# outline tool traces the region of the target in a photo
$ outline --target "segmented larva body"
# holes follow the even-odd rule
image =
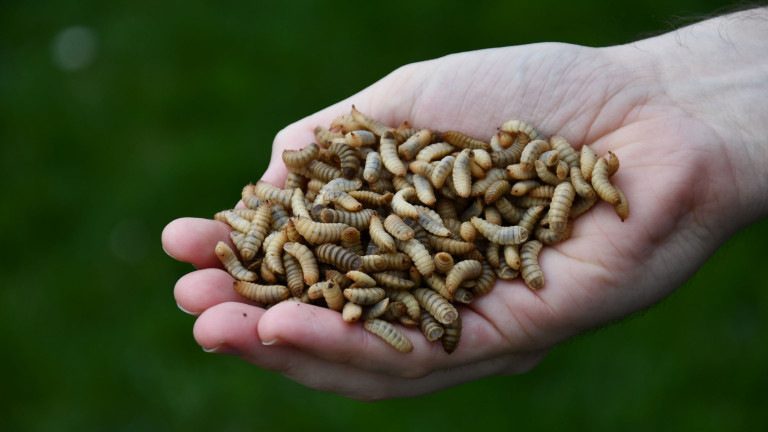
[[[538,257],[539,253],[543,247],[542,243],[536,240],[531,240],[522,245],[520,252],[521,264],[520,269],[524,280],[528,287],[534,290],[542,288],[544,284],[544,278],[543,273],[539,264]]]
[[[392,253],[384,253],[375,256],[381,259],[383,263],[383,267],[377,271],[396,270],[401,271],[410,269],[412,264],[412,260],[409,255],[401,252],[396,252]]]
[[[416,156],[415,160],[430,162],[434,160],[443,158],[449,155],[455,151],[454,146],[448,143],[444,142],[438,142],[440,143],[431,144],[426,147],[419,152]]]
[[[376,142],[377,138],[375,134],[369,131],[365,130],[353,130],[345,133],[345,140],[348,145],[354,147],[358,147],[374,145]]]
[[[451,270],[447,273],[445,281],[447,290],[453,293],[460,285],[464,281],[480,276],[482,269],[482,265],[479,261],[473,260],[464,260],[455,264]]]
[[[560,160],[560,153],[556,150],[550,150],[541,153],[537,159],[543,162],[546,166],[550,168],[556,166]]]
[[[399,216],[404,217],[409,217],[414,219],[418,219],[418,210],[408,201],[415,196],[416,192],[413,187],[408,187],[398,191],[394,196],[392,200],[391,205],[393,212]]]
[[[433,342],[439,340],[443,336],[444,332],[442,325],[438,322],[426,311],[422,311],[419,317],[419,325],[420,329],[425,337],[428,341]]]
[[[281,274],[285,274],[285,270],[281,258],[283,247],[288,241],[288,236],[287,231],[280,231],[270,242],[265,251],[265,263],[276,273]]]
[[[565,182],[560,184],[555,188],[548,214],[550,228],[554,231],[560,233],[565,231],[567,224],[571,207],[573,203],[576,194],[572,184],[568,182]]]
[[[295,257],[301,268],[303,275],[303,282],[307,285],[311,285],[319,281],[320,274],[315,254],[306,246],[300,243],[288,242],[283,247],[284,251]]]
[[[234,291],[238,294],[244,297],[257,302],[267,304],[275,304],[290,297],[291,294],[289,290],[286,286],[278,285],[262,285],[245,281],[236,280],[233,284]]]
[[[465,241],[470,243],[474,242],[477,237],[477,230],[471,222],[468,221],[461,223],[459,230],[459,236]]]
[[[453,167],[452,175],[453,179],[453,183],[459,196],[466,198],[471,195],[471,189],[472,181],[469,168],[469,164],[472,159],[472,154],[470,149],[463,149],[456,158]]]
[[[329,309],[341,312],[346,301],[338,284],[329,281],[319,282],[316,284],[320,284],[322,288],[323,297],[328,305]]]
[[[361,242],[361,234],[359,230],[353,227],[350,227],[343,231],[340,240],[340,246],[359,256],[363,256],[363,250]]]
[[[577,166],[570,168],[570,179],[576,193],[580,196],[584,198],[591,199],[596,197],[596,193],[589,182],[587,182],[583,175],[581,168]]]
[[[499,212],[502,216],[503,220],[511,224],[517,224],[521,219],[525,211],[524,209],[519,208],[513,204],[507,199],[507,198],[503,197],[495,203],[495,207]]]
[[[557,231],[552,228],[548,228],[540,225],[536,227],[534,232],[536,239],[547,245],[551,245],[559,243],[569,238],[571,234],[573,225],[573,221],[568,218],[564,229]]]
[[[503,180],[498,180],[490,184],[486,190],[484,200],[486,204],[492,204],[505,195],[511,190],[511,184],[505,179],[501,179]]]
[[[246,269],[238,259],[233,250],[225,243],[220,241],[217,244],[215,248],[215,253],[229,274],[233,276],[236,279],[246,281],[254,281],[258,278],[256,274]]]
[[[376,282],[371,276],[366,273],[357,270],[353,270],[346,273],[346,277],[354,282],[359,287],[375,287]]]
[[[399,146],[398,151],[399,154],[402,159],[408,161],[412,160],[423,148],[430,144],[434,133],[428,129],[423,129],[409,137]]]
[[[614,206],[620,202],[621,200],[619,193],[613,184],[609,181],[609,167],[605,158],[601,157],[596,162],[592,171],[592,177],[591,179],[592,185],[597,195],[603,200]]]
[[[387,133],[392,133],[392,128],[386,125],[379,121],[374,118],[364,114],[357,110],[353,104],[351,113],[354,120],[364,128],[369,130],[375,134],[375,135],[382,136]]]
[[[410,226],[405,223],[401,217],[393,213],[388,216],[384,221],[383,226],[388,234],[401,241],[408,241],[414,237],[414,230]]]
[[[584,179],[591,183],[591,177],[593,169],[597,160],[597,155],[592,148],[585,144],[582,147],[580,151],[580,165]]]
[[[350,226],[339,223],[321,223],[315,222],[310,219],[302,218],[292,218],[296,229],[303,238],[312,244],[333,243],[338,242],[344,230]]]
[[[351,287],[343,290],[343,294],[346,299],[360,305],[372,305],[382,300],[385,296],[385,291],[383,288],[373,287],[367,287],[351,288]]]
[[[252,260],[256,255],[270,228],[271,212],[271,205],[267,202],[259,206],[253,219],[250,223],[246,236],[241,247],[241,256],[247,261]]]
[[[375,214],[370,218],[369,229],[369,233],[373,242],[381,249],[388,252],[396,252],[396,246],[392,237],[386,230],[378,216]]]
[[[320,262],[330,264],[345,272],[352,270],[360,270],[363,264],[362,257],[338,245],[331,243],[325,243],[315,248],[315,255]]]
[[[371,275],[376,281],[378,285],[388,288],[399,290],[407,290],[415,287],[416,285],[412,280],[401,277],[395,274],[390,273],[386,272],[378,272]]]
[[[309,172],[311,176],[325,182],[331,181],[333,179],[338,178],[342,176],[341,170],[324,162],[317,160],[312,160],[306,167]]]
[[[348,194],[349,195],[357,200],[367,207],[374,208],[388,206],[391,202],[394,196],[392,192],[381,194],[371,191],[359,190],[361,191],[349,191]]]
[[[254,183],[250,183],[244,187],[241,193],[241,197],[244,204],[250,209],[256,209],[263,201],[256,196],[255,187]]]
[[[413,174],[413,182],[417,197],[423,203],[430,206],[435,204],[437,200],[433,187],[431,183],[427,178],[423,176],[418,174]]]
[[[444,332],[443,336],[440,340],[443,348],[446,353],[450,354],[455,351],[458,346],[460,340],[462,329],[462,321],[461,316],[457,316],[457,319],[451,323],[443,326],[444,328]]]
[[[375,211],[371,209],[363,209],[359,211],[347,211],[325,208],[320,212],[319,217],[320,221],[324,223],[342,223],[348,225],[357,229],[362,230],[368,227],[371,219]]]
[[[461,132],[450,130],[448,131],[442,132],[441,136],[444,141],[456,147],[463,149],[481,149],[487,151],[491,150],[489,144],[481,140],[473,138]]]
[[[512,135],[518,142],[525,144],[542,136],[532,125],[524,121],[516,119],[505,121],[498,129],[502,132]]]
[[[480,275],[475,282],[475,284],[471,290],[472,297],[471,299],[459,302],[466,303],[471,302],[474,296],[481,296],[487,294],[492,289],[496,279],[496,273],[492,267],[486,262],[482,262],[482,270]],[[454,294],[455,298],[459,300],[461,288],[458,288]]]
[[[511,269],[515,270],[519,270],[521,264],[521,260],[519,254],[519,245],[505,245],[503,251],[505,262],[509,265]]]
[[[256,184],[254,190],[255,195],[261,200],[266,202],[267,201],[274,200],[287,207],[291,207],[291,197],[294,190],[283,190],[263,180],[259,180]]]
[[[407,172],[407,168],[401,159],[400,160],[397,154],[397,142],[394,136],[391,132],[387,132],[385,135],[381,136],[379,150],[384,167],[396,177],[401,177],[405,176]]]
[[[372,183],[377,181],[381,172],[382,162],[380,154],[376,151],[372,151],[366,156],[366,160],[363,173],[363,177],[367,182]]]
[[[306,166],[310,161],[315,160],[320,152],[320,148],[316,143],[312,143],[302,149],[298,150],[287,149],[283,151],[282,156],[283,161],[288,168],[300,168]]]
[[[331,157],[331,162],[337,164],[340,166],[342,174],[346,179],[353,179],[357,174],[360,167],[360,161],[354,149],[345,143],[339,142],[333,142],[328,149],[328,153]]]
[[[440,221],[439,216],[436,218],[431,215],[425,210],[419,208],[419,213],[418,222],[424,229],[433,234],[438,236],[445,237],[451,237],[451,231],[443,225],[441,219]]]
[[[474,251],[476,247],[475,243],[457,240],[450,238],[434,236],[435,235],[428,235],[428,241],[429,245],[433,250],[441,252],[446,252],[452,255],[463,255]]]
[[[344,305],[342,309],[342,317],[343,321],[350,323],[359,321],[362,315],[363,310],[362,306],[352,302],[348,301]]]
[[[324,148],[328,147],[333,139],[343,138],[343,134],[340,132],[335,132],[328,129],[322,126],[318,126],[313,130],[315,138],[317,144]]]
[[[560,159],[566,162],[569,168],[580,166],[580,155],[576,152],[568,141],[563,137],[559,135],[553,135],[549,140],[552,149],[557,150],[560,156]]]
[[[493,166],[492,159],[490,155],[489,150],[481,149],[477,148],[472,150],[474,162],[483,170],[486,171],[490,170]]]
[[[519,244],[527,240],[529,230],[519,225],[504,227],[498,226],[478,217],[472,217],[471,222],[480,233],[490,241],[500,245]]]
[[[451,254],[444,252],[438,252],[434,257],[435,269],[438,273],[445,274],[449,272],[453,268],[454,264],[454,260]]]
[[[423,276],[430,276],[434,271],[434,262],[431,257],[425,246],[414,238],[407,241],[401,241],[396,239],[395,241],[398,249],[410,256],[413,262]]]
[[[412,291],[412,293],[418,302],[421,308],[429,312],[439,323],[446,325],[451,323],[458,319],[459,314],[453,304],[432,289],[424,288],[417,288]]]
[[[440,160],[434,167],[431,174],[430,179],[433,186],[438,189],[442,188],[445,184],[447,178],[451,175],[454,163],[456,158],[451,155],[447,155]]]
[[[364,322],[365,329],[383,340],[399,351],[405,353],[413,351],[413,346],[409,339],[398,329],[392,324],[386,321],[379,319],[369,319]]]
[[[545,163],[537,159],[534,163],[535,172],[539,179],[545,183],[552,185],[557,185],[565,180],[559,177],[548,168]]]
[[[546,208],[546,205],[536,205],[530,207],[526,209],[517,225],[522,227],[529,233],[533,232],[535,227],[536,223],[543,213]]]
[[[390,298],[386,297],[373,305],[369,306],[363,307],[363,312],[360,320],[367,320],[382,317],[388,310],[390,303]]]
[[[617,214],[620,218],[622,222],[628,218],[629,214],[629,205],[626,197],[623,192],[618,186],[614,185],[614,187],[618,194],[620,199],[618,203],[614,204],[614,208]]]
[[[381,255],[361,255],[362,262],[362,266],[360,270],[367,273],[371,273],[384,271],[388,269],[387,262],[385,258]]]

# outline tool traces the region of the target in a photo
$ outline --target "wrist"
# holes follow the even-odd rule
[[[714,166],[706,173],[721,204],[727,204],[735,210],[742,226],[768,216],[768,85],[768,13],[768,8],[757,8],[711,19],[656,37],[622,47],[628,51],[630,61],[645,57],[651,74],[657,79],[665,99],[712,131],[713,139],[700,143],[703,151],[711,152]]]

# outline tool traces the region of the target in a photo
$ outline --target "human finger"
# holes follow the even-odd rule
[[[189,263],[198,268],[207,268],[211,267],[222,268],[222,264],[215,254],[216,244],[220,241],[225,241],[230,247],[234,247],[229,237],[230,227],[223,223],[214,220],[198,218],[181,218],[173,221],[164,228],[161,236],[163,248],[168,255],[180,261]]]
[[[227,302],[241,302],[254,305],[257,304],[237,294],[233,288],[234,279],[226,272],[220,269],[208,268],[195,271],[182,276],[177,282],[174,289],[174,296],[179,306],[183,311],[196,316],[214,305]]]

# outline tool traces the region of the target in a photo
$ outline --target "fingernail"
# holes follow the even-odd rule
[[[262,344],[266,346],[270,346],[278,342],[279,340],[280,339],[276,338],[269,341],[262,341]]]
[[[202,347],[203,351],[207,353],[216,353],[220,350],[219,349],[224,345],[222,344],[210,348]]]
[[[182,311],[187,314],[194,316],[198,316],[199,314],[198,312],[194,312],[184,309],[177,301],[177,307]]]

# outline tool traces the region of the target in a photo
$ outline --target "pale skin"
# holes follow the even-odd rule
[[[212,220],[185,218],[172,221],[162,233],[163,248],[175,259],[193,264],[198,269],[180,278],[173,291],[180,308],[196,316],[194,338],[207,351],[236,355],[258,367],[274,370],[309,387],[364,400],[372,400],[423,395],[487,376],[524,373],[536,366],[553,346],[585,331],[622,318],[653,305],[676,290],[733,234],[768,214],[768,41],[768,9],[761,8],[712,19],[668,34],[627,45],[599,49],[552,43],[502,48],[458,54],[402,67],[358,94],[285,128],[275,138],[270,165],[262,179],[281,187],[287,174],[281,158],[282,149],[299,149],[313,141],[313,130],[355,107],[393,127],[405,120],[416,126],[458,130],[486,141],[505,120],[517,118],[530,122],[546,135],[561,134],[577,149],[586,142],[600,155],[612,150],[622,163],[613,180],[625,192],[630,204],[630,217],[622,223],[610,205],[601,203],[576,221],[571,239],[543,249],[539,258],[547,282],[535,293],[520,280],[497,283],[492,292],[459,310],[464,321],[460,346],[449,356],[438,343],[430,343],[415,329],[404,329],[415,348],[408,354],[398,352],[359,325],[345,323],[338,312],[290,301],[265,310],[237,295],[213,250],[219,240],[230,243],[227,225]]]

